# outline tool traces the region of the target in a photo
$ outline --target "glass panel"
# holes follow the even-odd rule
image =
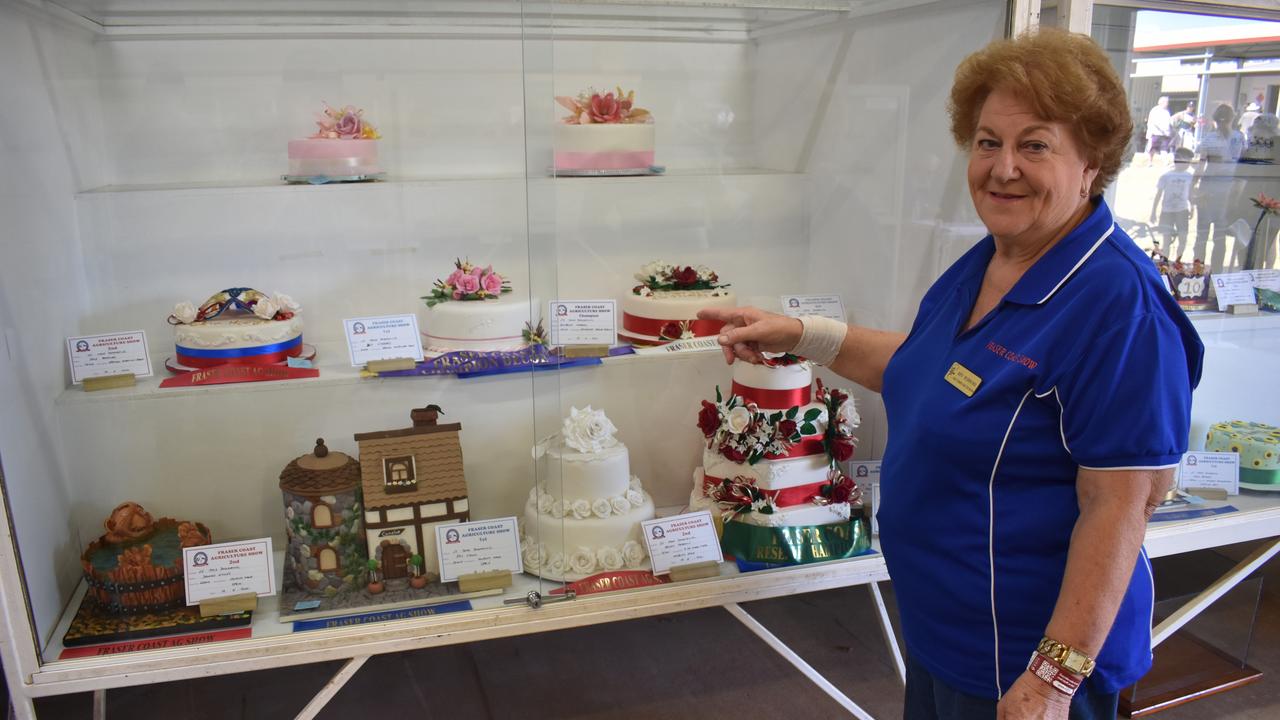
[[[1280,172],[1276,168],[1277,102],[1280,97],[1280,46],[1274,42],[1280,23],[1234,17],[1163,12],[1097,4],[1093,14],[1093,37],[1106,47],[1127,84],[1135,126],[1132,162],[1124,168],[1110,195],[1119,222],[1140,245],[1167,258],[1165,270],[1178,297],[1190,310],[1211,307],[1212,274],[1250,268],[1274,268],[1279,223],[1253,203],[1259,193],[1274,197],[1280,190]]]

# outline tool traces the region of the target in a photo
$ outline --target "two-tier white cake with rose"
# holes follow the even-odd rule
[[[726,308],[736,306],[736,298],[728,283],[723,283],[716,272],[704,266],[683,266],[656,260],[644,266],[634,277],[639,283],[621,300],[622,326],[618,336],[635,345],[661,345],[677,340],[718,335],[723,322],[697,319],[697,312],[704,308]]]
[[[710,509],[736,521],[764,527],[812,526],[847,521],[859,494],[855,483],[839,471],[838,463],[850,459],[856,444],[851,431],[861,422],[850,396],[845,391],[825,387],[819,380],[815,392],[812,364],[789,354],[770,358],[766,364],[734,363],[732,389],[726,398],[717,387],[717,402],[703,401],[697,422],[705,440],[702,467],[695,470],[690,505],[693,510]]]
[[[631,473],[627,447],[615,438],[616,429],[604,413],[589,406],[582,410],[572,408],[560,433],[539,444],[534,453],[541,465],[538,484],[531,492],[524,512],[522,546],[525,571],[556,581],[577,581],[600,572],[649,569],[650,565],[640,534],[640,523],[655,516],[654,502]]]
[[[468,261],[456,260],[454,270],[445,280],[437,280],[430,294],[421,298],[426,304],[418,310],[419,327],[425,349],[432,352],[472,351],[485,352],[519,350],[530,343],[530,301],[526,298],[511,297],[511,283],[490,266],[475,265]]]
[[[298,315],[300,307],[291,297],[280,293],[267,294],[251,288],[237,287],[217,292],[197,308],[192,302],[179,302],[167,320],[174,329],[176,366],[181,369],[207,368],[226,364],[263,365],[280,363],[304,353],[302,320]]]

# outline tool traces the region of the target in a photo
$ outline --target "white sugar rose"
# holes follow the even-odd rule
[[[625,493],[625,498],[632,506],[639,507],[644,504],[644,495],[642,491],[638,489],[630,489]]]
[[[619,496],[613,498],[609,501],[614,513],[618,515],[623,515],[629,512],[632,506],[627,498]]]
[[[180,324],[189,324],[195,321],[197,314],[197,308],[190,302],[183,301],[176,304],[173,311],[173,316]]]
[[[570,555],[569,560],[570,570],[575,573],[585,575],[589,574],[595,569],[596,561],[595,556],[591,549],[586,547],[580,547]]]
[[[600,518],[608,518],[612,513],[612,507],[609,501],[602,498],[594,500],[591,508],[594,515]]]
[[[300,305],[292,298],[288,295],[276,292],[271,299],[279,310],[291,313],[296,313],[300,311]]]
[[[563,576],[567,572],[567,567],[564,555],[559,552],[552,554],[546,565],[554,574]]]
[[[636,490],[641,490],[641,482],[638,477],[632,476],[630,480],[628,485],[629,489]]]
[[[256,316],[260,318],[269,320],[274,318],[279,309],[275,302],[267,298],[261,298],[253,305],[253,311]]]
[[[750,424],[751,420],[751,413],[747,408],[739,406],[729,412],[726,419],[726,423],[730,432],[734,434],[739,434],[745,432]]]
[[[547,514],[551,513],[552,507],[555,503],[555,499],[550,494],[544,493],[539,495],[537,502],[539,512],[543,514]]]
[[[614,435],[618,430],[602,411],[587,407],[582,410],[571,408],[570,415],[564,420],[562,433],[566,445],[583,453],[598,453],[605,449],[616,445],[617,441]]]
[[[526,538],[522,551],[522,558],[525,571],[536,571],[540,569],[541,565],[541,554],[545,554],[545,549],[542,545],[529,542]]]
[[[627,541],[622,547],[622,554],[626,565],[630,567],[635,567],[640,565],[644,562],[646,555],[645,551],[640,543],[633,541]]]
[[[597,550],[597,559],[600,565],[604,570],[613,571],[619,570],[623,567],[624,561],[622,553],[617,548],[611,547],[604,547]]]
[[[588,517],[592,514],[591,504],[586,499],[579,499],[572,502],[566,514],[570,511],[575,519],[584,519]]]
[[[841,420],[851,428],[856,428],[860,426],[860,416],[857,410],[853,399],[849,398],[841,406],[838,412],[839,418]]]
[[[566,513],[565,503],[562,501],[555,501],[551,506],[549,512],[552,517],[556,519],[560,519],[564,517]]]

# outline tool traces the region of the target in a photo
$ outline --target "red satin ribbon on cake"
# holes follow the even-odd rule
[[[785,454],[767,454],[763,457],[768,460],[788,459],[823,454],[827,451],[823,443],[823,436],[820,435],[804,438],[799,442],[795,444]]]
[[[175,358],[178,363],[186,367],[203,369],[226,365],[271,365],[285,362],[288,357],[295,357],[302,354],[302,346],[298,345],[287,350],[265,354],[231,358],[207,358],[193,357],[179,352],[175,352]]]
[[[636,334],[660,337],[663,327],[673,323],[677,325],[687,323],[689,329],[695,336],[702,337],[718,334],[720,330],[724,325],[723,321],[703,320],[698,319],[690,320],[670,320],[646,318],[623,312],[623,329]]]
[[[759,490],[763,495],[773,498],[774,504],[781,508],[790,507],[809,503],[812,498],[821,494],[821,487],[827,483],[824,481],[780,490]],[[712,497],[711,490],[724,480],[704,474],[704,492],[708,497]]]
[[[742,385],[736,381],[732,383],[731,392],[749,402],[753,402],[762,408],[783,409],[807,405],[812,402],[811,386],[785,390],[772,390],[756,388]]]

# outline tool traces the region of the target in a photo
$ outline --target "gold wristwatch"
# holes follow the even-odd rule
[[[1037,653],[1057,663],[1070,672],[1086,677],[1090,675],[1095,667],[1095,661],[1087,655],[1071,647],[1046,636],[1042,638],[1036,650]]]

